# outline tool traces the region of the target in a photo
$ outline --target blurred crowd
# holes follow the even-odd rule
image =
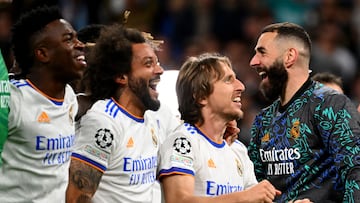
[[[289,21],[302,25],[309,33],[313,41],[311,67],[312,73],[325,72],[330,72],[342,77],[344,91],[357,105],[360,101],[360,0],[221,0],[15,0],[11,1],[0,1],[0,45],[9,70],[14,64],[9,43],[11,26],[20,14],[29,9],[43,4],[54,5],[59,5],[64,17],[78,30],[89,24],[109,24],[123,21],[123,14],[125,10],[132,11],[127,22],[128,27],[134,27],[150,33],[158,39],[166,41],[158,55],[161,64],[165,70],[179,69],[180,65],[187,57],[205,52],[218,52],[227,56],[231,59],[238,78],[245,84],[246,88],[242,101],[245,117],[239,123],[241,129],[240,136],[246,144],[249,137],[249,129],[256,113],[263,107],[269,104],[258,91],[259,75],[249,67],[249,61],[254,51],[255,42],[262,27],[273,22]]]

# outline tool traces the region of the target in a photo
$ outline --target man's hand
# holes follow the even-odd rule
[[[246,194],[247,202],[261,202],[272,203],[276,196],[281,195],[281,191],[277,190],[268,180],[264,180],[259,183],[243,191],[249,194],[247,196]]]
[[[224,134],[224,138],[228,144],[229,145],[230,145],[238,138],[238,134],[240,131],[240,130],[237,126],[237,121],[235,120],[231,121],[227,124],[227,127]]]

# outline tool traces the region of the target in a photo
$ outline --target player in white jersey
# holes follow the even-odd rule
[[[130,113],[113,99],[107,99],[96,102],[81,119],[81,127],[77,135],[78,137],[75,151],[72,155],[72,159],[80,161],[89,165],[104,173],[101,180],[98,188],[92,199],[93,202],[151,202],[152,196],[152,190],[150,189],[156,180],[157,158],[157,154],[159,146],[158,127],[154,120],[135,116]]]
[[[252,185],[257,183],[256,179],[250,183],[245,182],[245,176],[250,174],[245,171],[251,167],[251,162],[244,162],[249,165],[245,165],[243,161],[238,158],[224,139],[220,144],[210,139],[198,128],[187,123],[183,123],[169,139],[167,139],[161,148],[161,166],[160,177],[171,173],[191,175],[195,177],[194,195],[199,196],[216,196],[244,190],[247,185],[253,186]],[[255,178],[253,171],[250,175]]]
[[[74,144],[75,137],[74,120],[77,109],[77,104],[75,95],[70,86],[66,86],[65,96],[63,100],[54,99],[46,96],[29,81],[23,80],[18,81],[12,81],[11,87],[11,97],[9,121],[9,135],[5,143],[2,158],[4,162],[0,172],[0,196],[3,202],[23,202],[21,201],[46,202],[53,201],[60,202],[64,202],[65,192],[68,180],[68,170],[70,161],[71,150]]]
[[[3,164],[0,169],[0,202],[4,203],[9,202],[65,202],[65,195],[68,177],[68,169],[70,161],[70,156],[74,142],[75,134],[74,118],[78,108],[75,94],[72,89],[67,83],[74,79],[80,78],[83,70],[86,66],[84,59],[84,44],[77,40],[75,31],[69,23],[63,20],[58,9],[54,8],[43,7],[24,14],[14,26],[13,37],[14,53],[19,66],[24,74],[24,79],[13,81],[10,87],[10,107],[8,124],[9,132],[5,142],[2,157]]]
[[[225,142],[223,135],[229,122],[241,118],[243,114],[241,107],[241,94],[245,89],[244,85],[237,79],[228,58],[220,55],[207,53],[196,57],[190,57],[183,65],[180,70],[176,85],[176,89],[179,103],[179,111],[184,123],[179,127],[168,137],[160,148],[160,179],[163,185],[165,200],[170,203],[175,202],[260,202],[271,202],[279,192],[267,181],[256,184],[248,157],[241,159],[237,155],[248,156],[240,150],[234,152]],[[247,174],[251,176],[245,178]],[[242,146],[234,146],[239,148]]]
[[[80,127],[77,133],[79,139],[76,145],[76,149],[72,156],[67,194],[67,202],[139,202],[144,203],[153,201],[153,188],[155,184],[159,144],[159,126],[157,121],[149,114],[144,113],[148,110],[157,111],[160,105],[156,88],[163,70],[159,64],[154,50],[139,31],[119,25],[113,25],[104,28],[90,54],[89,62],[89,82],[92,101],[96,102],[80,120]]]
[[[254,168],[253,164],[248,155],[247,147],[241,142],[239,140],[235,139],[232,143],[230,147],[235,154],[235,156],[239,159],[240,163],[240,164],[243,168],[242,173],[244,185],[244,188],[248,188],[258,183],[254,172]]]

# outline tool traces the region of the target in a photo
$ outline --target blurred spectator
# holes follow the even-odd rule
[[[350,50],[341,43],[344,36],[342,32],[336,24],[332,22],[324,22],[317,28],[316,33],[313,39],[312,58],[310,65],[310,69],[314,70],[314,73],[325,72],[327,71],[336,75],[340,75],[344,82],[344,86],[347,87],[351,84],[347,83],[352,80],[356,72],[357,66],[357,62],[354,54],[350,52]]]
[[[189,56],[206,52],[218,52],[227,55],[234,63],[234,68],[237,75],[244,83],[247,88],[244,94],[249,96],[242,98],[252,104],[250,108],[256,109],[267,106],[267,102],[257,90],[259,81],[254,72],[249,71],[247,64],[253,51],[250,47],[254,47],[261,28],[268,24],[278,21],[294,22],[305,26],[314,41],[314,54],[310,67],[315,73],[327,71],[341,77],[344,83],[343,91],[355,101],[360,101],[360,88],[354,75],[359,72],[360,52],[360,0],[253,0],[249,1],[243,0],[110,0],[103,1],[89,0],[17,0],[12,2],[12,8],[11,12],[14,21],[19,14],[41,4],[53,5],[58,4],[61,8],[66,20],[71,22],[78,29],[90,24],[110,24],[114,22],[122,23],[124,10],[131,10],[127,25],[152,33],[157,38],[166,41],[158,55],[160,62],[165,69],[170,70],[179,69],[179,65]],[[7,16],[2,16],[2,8],[0,4],[0,26],[6,25],[4,29],[0,28],[0,40],[8,30],[7,25],[1,22],[9,22]],[[247,122],[240,120],[240,126]],[[7,65],[12,65],[10,59]],[[1,43],[1,48],[6,45]],[[240,134],[246,131],[242,130]]]
[[[357,106],[358,104],[358,110],[360,113],[360,73],[357,73],[354,80],[353,79],[352,86],[350,94],[353,101]]]
[[[320,72],[322,73],[317,73],[311,77],[312,79],[321,83],[343,94],[343,86],[342,82],[341,77],[339,77],[331,73],[327,72]]]
[[[309,1],[289,0],[264,0],[266,1],[266,5],[271,9],[274,14],[274,18],[276,22],[282,22],[286,21],[291,22],[302,25],[306,22],[309,9]]]
[[[13,54],[11,48],[11,28],[13,23],[12,14],[11,16],[12,11],[12,7],[11,2],[0,2],[0,47],[4,60],[5,63],[8,70],[13,66],[14,60]]]

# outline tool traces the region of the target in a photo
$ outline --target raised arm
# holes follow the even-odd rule
[[[76,159],[72,159],[71,162],[69,172],[69,180],[68,187],[66,193],[66,203],[74,203],[79,202],[86,203],[91,202],[91,199],[96,191],[100,182],[101,178],[103,174],[102,172]]]

